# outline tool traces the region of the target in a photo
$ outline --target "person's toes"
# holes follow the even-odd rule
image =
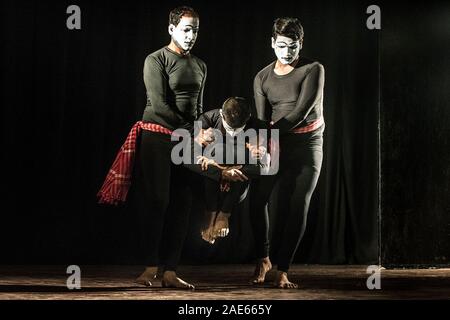
[[[190,290],[194,290],[195,288],[195,286],[191,284],[187,283],[187,287],[186,288]]]
[[[151,281],[150,280],[142,279],[137,279],[134,281],[138,284],[143,285],[147,287],[151,287],[153,285]]]
[[[164,276],[164,277],[161,283],[163,288],[172,288],[190,290],[194,290],[195,288],[193,285],[177,277],[175,273],[171,273],[167,276]]]
[[[298,287],[298,285],[294,283],[290,282],[279,282],[281,283],[277,283],[274,285],[278,288],[283,289],[297,289]]]
[[[294,289],[298,288],[298,285],[294,283],[289,282],[287,285],[289,287],[287,288]]]
[[[216,236],[218,237],[222,237],[222,238],[227,236],[229,233],[229,229],[227,228],[221,228],[216,231]]]

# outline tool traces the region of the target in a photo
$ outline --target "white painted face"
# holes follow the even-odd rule
[[[275,40],[272,36],[272,47],[278,59],[281,63],[285,65],[290,64],[296,60],[299,55],[302,45],[300,40],[295,41],[288,37],[278,35]]]
[[[194,45],[196,40],[199,28],[199,20],[198,18],[183,16],[177,26],[170,24],[169,27],[169,33],[171,36],[173,41],[178,47],[184,51],[190,51]]]

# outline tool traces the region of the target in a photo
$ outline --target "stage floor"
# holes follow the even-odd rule
[[[442,269],[390,269],[381,271],[381,289],[369,290],[365,284],[369,275],[366,271],[367,266],[296,265],[292,266],[290,280],[298,283],[301,288],[294,290],[275,289],[271,287],[274,271],[269,272],[266,285],[254,286],[247,284],[253,270],[253,265],[179,266],[178,275],[196,285],[195,291],[189,292],[172,289],[162,289],[159,282],[153,287],[148,288],[135,284],[134,280],[142,270],[141,266],[81,266],[81,289],[69,290],[66,285],[67,276],[66,271],[67,266],[0,266],[0,300],[14,299],[63,300],[93,300],[97,299],[108,300],[134,299],[159,300],[193,300],[197,299],[208,300],[212,299],[223,300],[245,299],[260,300],[285,300],[352,299],[450,299],[450,268]]]

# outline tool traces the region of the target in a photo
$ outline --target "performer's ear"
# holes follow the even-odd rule
[[[302,50],[303,44],[303,40],[302,38],[299,42],[299,50]]]
[[[168,26],[168,31],[170,35],[172,35],[174,31],[175,25],[171,24]]]
[[[271,46],[274,50],[275,48],[275,41],[276,41],[274,37],[271,37]]]

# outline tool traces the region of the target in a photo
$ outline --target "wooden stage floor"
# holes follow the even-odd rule
[[[275,289],[270,286],[275,271],[269,272],[268,283],[262,286],[254,286],[247,284],[253,270],[253,265],[180,266],[178,272],[181,277],[196,285],[195,291],[189,292],[171,289],[164,289],[159,286],[148,288],[135,284],[134,280],[142,270],[142,266],[81,266],[81,290],[69,290],[66,286],[67,277],[66,270],[67,266],[0,266],[0,300],[18,299],[35,300],[120,300],[124,299],[141,300],[213,300],[297,300],[362,299],[450,299],[450,268],[442,269],[390,269],[381,271],[381,290],[369,290],[366,285],[367,276],[366,266],[295,265],[291,269],[291,280],[299,283],[300,288],[296,290]]]

